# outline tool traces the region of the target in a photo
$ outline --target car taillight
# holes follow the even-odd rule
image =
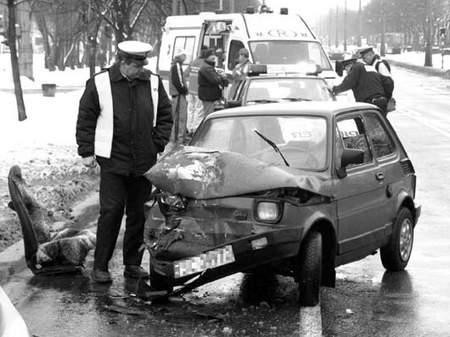
[[[278,222],[281,218],[282,209],[281,204],[277,202],[264,201],[260,201],[256,203],[256,208],[255,212],[256,218],[259,221],[274,223]]]

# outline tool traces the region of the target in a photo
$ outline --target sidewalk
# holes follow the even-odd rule
[[[450,80],[450,55],[446,55],[442,58],[442,54],[432,54],[432,67],[424,67],[425,57],[425,52],[405,52],[400,54],[386,54],[384,58],[392,65],[402,67],[429,75],[437,76],[445,78]]]

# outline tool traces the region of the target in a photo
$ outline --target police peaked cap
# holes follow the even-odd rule
[[[123,41],[118,44],[118,51],[127,58],[131,58],[139,61],[143,61],[147,58],[149,53],[153,50],[152,46],[150,44],[138,41],[133,41]]]
[[[369,46],[365,46],[367,47],[363,47],[358,50],[358,52],[361,56],[366,53],[370,51],[373,51],[373,47]]]

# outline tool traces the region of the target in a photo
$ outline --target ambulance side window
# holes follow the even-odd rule
[[[238,62],[239,54],[239,50],[242,48],[244,48],[244,44],[240,41],[234,40],[232,40],[230,44],[228,62],[228,67],[229,69],[233,69]]]
[[[194,54],[195,36],[177,36],[174,42],[174,46],[172,50],[172,57],[171,59],[173,60],[175,52],[181,49],[185,50],[186,54],[186,59],[184,63],[185,64],[190,64],[193,58]]]

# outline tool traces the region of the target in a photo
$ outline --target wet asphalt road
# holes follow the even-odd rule
[[[338,268],[336,289],[323,289],[320,310],[313,319],[319,319],[324,336],[392,336],[397,337],[450,336],[450,240],[447,216],[450,212],[450,195],[447,184],[450,180],[450,82],[395,68],[396,88],[395,94],[399,109],[389,117],[403,142],[415,166],[418,176],[417,199],[422,205],[422,215],[415,233],[415,242],[412,255],[407,271],[400,273],[385,273],[378,255]],[[165,304],[154,304],[140,299],[135,295],[144,289],[141,283],[123,280],[119,250],[111,263],[115,282],[110,286],[99,286],[90,281],[88,275],[68,275],[49,278],[35,277],[27,270],[13,276],[3,287],[24,318],[33,334],[40,337],[104,336],[292,336],[306,335],[312,330],[302,330],[305,313],[300,313],[296,305],[296,287],[292,279],[268,276],[251,277],[240,274],[212,283]],[[90,254],[88,270],[93,262]]]

